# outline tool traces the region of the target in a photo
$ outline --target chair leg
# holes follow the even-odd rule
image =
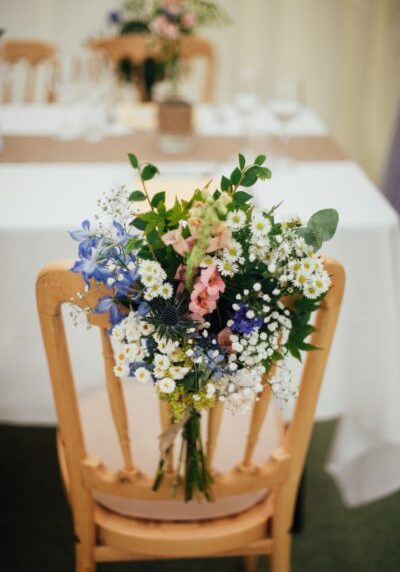
[[[75,571],[78,572],[96,572],[96,564],[94,558],[93,546],[89,545],[89,543],[79,542],[75,544],[75,560],[76,558]]]
[[[291,568],[291,551],[292,537],[290,533],[284,532],[278,532],[274,538],[274,548],[271,557],[271,572],[290,572]]]
[[[258,561],[258,557],[254,555],[248,555],[243,557],[243,566],[244,572],[255,572],[257,571]]]

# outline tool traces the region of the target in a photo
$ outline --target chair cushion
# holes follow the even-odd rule
[[[104,494],[96,493],[95,498],[101,505],[115,512],[132,517],[163,520],[194,520],[216,518],[232,515],[247,510],[265,497],[268,491],[264,489],[259,491],[222,498],[210,503],[193,501],[186,503],[177,500],[157,501],[128,499]],[[161,431],[158,399],[152,386],[126,380],[124,384],[124,391],[128,416],[130,437],[135,466],[150,476],[154,474],[159,460],[158,437]],[[80,396],[79,401],[87,452],[101,458],[108,467],[115,470],[122,468],[123,464],[120,448],[110,410],[106,389],[100,388]],[[243,454],[249,425],[250,415],[233,415],[225,410],[223,417],[215,453],[214,468],[220,472],[225,472],[239,463]],[[279,409],[271,404],[263,424],[253,458],[255,463],[261,463],[267,459],[274,448],[280,444],[282,433],[282,419]],[[206,440],[206,421],[207,415],[203,413],[202,420],[203,439]],[[174,447],[177,456],[179,447]]]

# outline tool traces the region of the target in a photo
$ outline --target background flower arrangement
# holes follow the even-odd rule
[[[151,36],[151,47],[157,47],[160,52],[160,58],[156,60],[149,56],[144,63],[143,69],[126,58],[122,59],[119,63],[118,68],[119,75],[123,81],[131,83],[137,78],[144,77],[147,100],[152,98],[152,90],[156,82],[163,80],[167,77],[171,83],[171,97],[176,99],[179,81],[182,71],[179,58],[180,42],[183,37],[193,34],[199,27],[207,25],[228,23],[229,18],[216,2],[208,0],[126,0],[123,4],[121,10],[114,10],[108,13],[107,18],[109,26],[115,30],[116,35],[147,34]]]
[[[249,164],[239,153],[239,164],[228,177],[222,176],[218,190],[209,182],[201,189],[196,189],[189,201],[176,199],[172,207],[167,207],[164,191],[150,197],[146,183],[158,174],[158,168],[150,163],[141,164],[132,153],[129,158],[141,181],[142,188],[131,192],[124,188],[117,189],[99,201],[100,212],[94,229],[87,220],[70,236],[79,242],[78,259],[71,270],[82,274],[88,289],[104,283],[111,291],[95,307],[86,309],[97,313],[109,312],[111,336],[116,358],[115,372],[116,376],[133,378],[135,382],[153,384],[160,398],[168,401],[173,421],[172,428],[162,435],[161,459],[154,483],[155,491],[162,480],[166,453],[180,430],[182,435],[180,460],[176,470],[175,483],[184,478],[186,500],[190,500],[197,492],[212,500],[212,480],[207,469],[200,432],[200,412],[213,407],[218,399],[233,413],[247,412],[268,382],[277,398],[287,400],[296,397],[297,389],[283,364],[273,374],[272,364],[283,363],[289,353],[300,359],[302,351],[313,350],[305,340],[312,331],[311,316],[329,289],[330,279],[317,252],[323,243],[334,235],[338,221],[338,213],[330,208],[315,213],[305,226],[296,216],[278,221],[276,217],[277,205],[263,212],[252,205],[252,196],[246,189],[271,176],[262,154]],[[139,203],[148,207],[145,212],[134,207]]]

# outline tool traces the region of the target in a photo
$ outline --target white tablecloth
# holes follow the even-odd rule
[[[282,211],[297,212],[306,217],[319,208],[336,206],[341,218],[337,236],[327,245],[326,254],[337,257],[344,264],[347,274],[345,299],[318,407],[317,419],[339,418],[339,425],[326,466],[338,483],[345,501],[352,506],[392,492],[400,487],[400,417],[397,412],[400,400],[400,312],[397,291],[400,283],[399,254],[400,235],[397,215],[377,190],[353,162],[338,162],[299,163],[288,172],[278,172],[255,191],[257,201],[266,206],[284,200]],[[127,164],[65,164],[0,165],[0,252],[1,270],[0,291],[1,308],[0,339],[0,421],[23,423],[51,423],[55,420],[50,387],[35,308],[34,283],[38,270],[50,260],[75,257],[75,247],[66,230],[78,227],[81,221],[92,213],[100,193],[119,183],[133,184],[134,173]],[[95,331],[87,332],[83,327],[70,333],[72,344],[72,357],[80,357],[75,362],[75,371],[81,391],[96,387],[104,376],[93,353],[99,346]],[[212,164],[160,165],[166,173],[165,186],[175,170],[195,178],[222,168]]]
[[[77,123],[76,130],[76,137],[80,136],[85,131],[85,120],[91,121],[97,117],[91,117],[92,109],[84,105],[65,106],[58,104],[49,105],[45,104],[9,104],[0,106],[0,133],[11,135],[53,135],[64,134],[68,123]],[[247,134],[266,134],[279,132],[279,124],[267,106],[261,106],[247,118],[241,118],[236,109],[230,105],[214,106],[203,104],[195,107],[194,126],[196,133],[203,135],[239,135],[244,128]],[[136,128],[148,130],[154,128],[156,120],[156,106],[148,105],[144,106],[132,105],[130,106],[119,106],[115,111],[114,120],[103,126],[101,130],[104,135],[128,133]],[[326,128],[316,114],[308,108],[301,108],[296,117],[288,123],[287,130],[292,135],[326,135]]]

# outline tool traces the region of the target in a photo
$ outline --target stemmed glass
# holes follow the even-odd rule
[[[243,144],[246,146],[249,142],[246,135],[251,136],[253,124],[253,119],[260,104],[260,100],[259,83],[256,70],[251,68],[244,67],[239,69],[236,81],[236,86],[234,98],[234,106],[240,118],[240,131],[243,138]]]
[[[273,86],[271,96],[269,100],[269,107],[272,114],[277,121],[278,125],[278,134],[280,153],[282,157],[287,157],[288,153],[287,146],[290,139],[290,124],[298,115],[301,109],[302,97],[302,90],[300,82],[293,78],[278,78]]]

